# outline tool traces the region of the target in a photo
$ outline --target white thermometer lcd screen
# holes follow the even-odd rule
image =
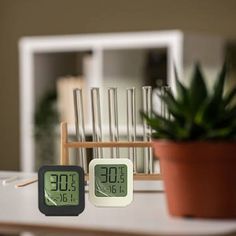
[[[95,195],[98,197],[125,197],[127,194],[127,166],[123,164],[109,164],[103,165],[105,164],[99,164],[95,166]]]

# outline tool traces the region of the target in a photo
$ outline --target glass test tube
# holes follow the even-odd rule
[[[142,94],[143,108],[143,112],[149,116],[147,117],[151,117],[152,103],[152,87],[150,86],[145,86],[143,87],[142,88]],[[144,171],[146,174],[151,173],[153,173],[154,169],[153,157],[152,148],[148,147],[145,147],[144,150]],[[143,119],[143,132],[144,136],[143,140],[146,141],[151,141],[151,128],[147,123],[145,119]]]
[[[85,140],[85,134],[84,119],[83,100],[82,89],[75,89],[73,90],[74,106],[75,123],[76,133],[76,137],[77,141],[82,142],[86,141]],[[83,168],[85,173],[88,173],[87,157],[85,148],[79,148],[77,151],[77,158],[79,158],[79,162],[82,167]]]
[[[101,117],[101,113],[100,94],[100,89],[98,88],[92,88],[91,91],[91,99],[92,117],[93,135],[93,141],[96,142],[101,142],[102,140],[102,134]],[[102,148],[93,148],[94,158],[101,158],[103,157],[103,153]]]
[[[117,88],[109,88],[108,91],[108,104],[109,120],[109,124],[110,140],[115,142],[119,141],[119,137],[118,122],[118,109],[117,92]],[[119,156],[119,148],[111,148],[111,157],[114,158],[118,158]]]
[[[136,99],[135,88],[128,88],[127,91],[127,126],[128,140],[129,142],[133,142],[136,141]],[[137,171],[137,155],[136,148],[133,147],[128,149],[129,153],[129,157],[133,163],[134,172],[136,173]]]

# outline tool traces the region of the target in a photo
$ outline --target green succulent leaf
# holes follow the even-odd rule
[[[152,127],[152,128],[155,132],[156,133],[161,133],[168,136],[169,137],[173,138],[174,134],[172,134],[172,129],[168,126],[171,125],[171,122],[160,116],[156,114],[152,113],[152,117],[147,116],[145,113],[141,112],[141,115],[145,118],[148,125]]]
[[[220,120],[219,118],[216,123],[217,127],[224,127],[232,125],[230,124],[235,124],[236,122],[236,105],[230,109],[228,109],[224,111],[223,110],[220,116]]]
[[[230,105],[233,99],[236,95],[236,86],[235,88],[231,90],[231,91],[226,94],[223,100],[224,100],[224,106],[226,106]]]
[[[141,111],[141,114],[153,131],[152,136],[158,139],[169,139],[177,141],[202,140],[220,140],[218,139],[236,140],[236,104],[234,107],[232,102],[236,97],[236,86],[224,96],[224,86],[227,73],[227,63],[225,62],[217,78],[213,88],[213,93],[211,93],[207,90],[204,77],[201,71],[200,65],[196,64],[191,83],[189,88],[185,87],[180,81],[175,68],[175,78],[177,95],[175,97],[170,91],[166,91],[164,95],[163,93],[160,97],[165,105],[170,115],[163,117],[153,111],[150,117]]]
[[[185,115],[183,114],[184,104],[178,103],[178,102],[171,93],[172,92],[166,91],[166,94],[164,95],[159,95],[160,98],[164,101],[168,108],[168,110],[172,116],[173,115],[180,123],[181,124],[183,123],[185,119]]]
[[[227,127],[223,128],[210,131],[204,136],[204,139],[221,139],[226,137],[230,135],[232,131],[232,127]]]
[[[224,85],[227,72],[227,63],[226,60],[222,68],[214,85],[213,96],[216,101],[214,102],[220,102],[220,101],[222,98],[223,97]]]
[[[201,106],[203,102],[206,98],[208,94],[208,93],[202,72],[199,64],[196,64],[195,68],[191,82],[189,90],[189,99],[190,99],[192,115],[194,116],[195,114]]]
[[[224,85],[226,74],[226,69],[227,67],[225,62],[214,85],[213,89],[213,93],[209,95],[208,96],[204,105],[202,106],[201,115],[198,114],[198,118],[201,117],[201,121],[206,124],[204,125],[208,127],[210,123],[212,125],[218,123],[221,118],[223,113],[225,109],[225,104],[223,98],[223,93]]]
[[[188,93],[188,92],[184,85],[181,83],[177,73],[176,67],[174,67],[175,79],[176,88],[177,92],[177,99],[184,104],[187,105],[189,100]]]

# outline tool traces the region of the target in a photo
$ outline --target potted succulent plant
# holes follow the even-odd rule
[[[189,87],[184,86],[178,78],[176,72],[176,96],[167,91],[161,98],[165,104],[170,115],[169,119],[161,116],[153,111],[151,116],[142,113],[144,118],[153,130],[153,146],[155,154],[160,160],[161,172],[164,182],[167,197],[167,201],[170,214],[174,216],[188,216],[210,218],[236,218],[236,106],[232,103],[236,94],[236,88],[225,94],[224,91],[224,85],[227,72],[227,65],[225,63],[214,85],[212,92],[207,89],[201,69],[198,63],[195,67],[192,79]]]

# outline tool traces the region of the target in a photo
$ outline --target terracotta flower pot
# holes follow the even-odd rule
[[[236,218],[236,142],[181,142],[155,141],[153,143],[155,154],[160,160],[161,170],[165,186],[169,211],[172,216],[188,216],[208,218]]]

